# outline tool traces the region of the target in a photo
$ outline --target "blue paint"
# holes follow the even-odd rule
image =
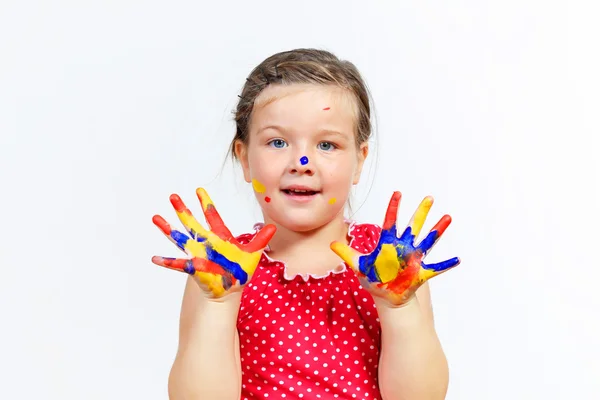
[[[370,282],[381,282],[380,278],[377,274],[376,268],[374,266],[376,260],[380,253],[382,244],[394,244],[397,239],[396,236],[396,229],[395,224],[393,227],[387,230],[382,230],[378,245],[373,252],[366,256],[361,256],[359,259],[359,271],[365,275]]]
[[[407,243],[409,243],[409,244],[413,242],[415,237],[414,236],[412,233],[412,229],[409,225],[405,230],[400,238],[400,241]]]
[[[382,230],[379,242],[381,244],[394,244],[397,240],[397,233],[395,223],[391,228],[386,230]]]
[[[185,265],[184,270],[185,272],[191,275],[194,275],[196,271],[193,265],[193,264],[192,260],[188,260]]]
[[[417,248],[417,249],[422,251],[426,255],[431,248],[432,248],[439,236],[438,237],[438,232],[435,230],[429,233],[422,241]]]
[[[181,250],[185,251],[185,245],[190,238],[186,235],[176,230],[172,230],[170,236]]]
[[[422,262],[421,264],[424,269],[431,270],[438,272],[446,270],[455,266],[459,264],[459,259],[458,257],[454,257],[454,258],[441,262],[433,264],[426,264]]]
[[[232,274],[235,278],[239,280],[241,285],[245,284],[248,279],[248,274],[243,270],[239,264],[231,261],[227,259],[227,258],[210,247],[206,246],[207,259],[219,265],[228,272]]]
[[[304,156],[300,158],[300,161],[301,165],[305,165],[309,163],[308,157]]]
[[[229,290],[233,285],[233,283],[230,275],[229,274],[227,275],[222,276],[222,283],[223,287],[225,290]]]
[[[194,230],[195,229],[190,228],[188,231],[193,239],[197,240],[196,241],[201,243],[202,242],[206,241],[206,238],[201,236],[199,233]]]

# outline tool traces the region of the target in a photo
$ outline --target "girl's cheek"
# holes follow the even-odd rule
[[[256,179],[253,178],[252,180],[252,184],[253,188],[256,192],[261,194],[266,192],[266,188],[261,182]]]
[[[265,185],[260,182],[260,181],[256,179],[252,179],[252,185],[255,192],[261,195],[264,195],[264,199],[267,204],[271,201],[271,198],[265,194],[267,191]]]

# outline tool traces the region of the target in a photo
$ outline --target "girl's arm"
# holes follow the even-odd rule
[[[383,400],[444,400],[447,391],[449,375],[447,361],[434,327],[429,287],[426,282],[417,291],[413,299],[401,306],[395,308],[384,300],[374,297],[379,315],[382,333],[382,339],[380,359],[378,370],[379,384]]]
[[[197,283],[190,277],[187,281],[182,305],[180,321],[179,344],[177,354],[169,376],[169,399],[174,400],[239,400],[241,391],[241,370],[239,350],[239,338],[236,327],[241,292],[231,293],[219,301],[208,300],[202,293]]]

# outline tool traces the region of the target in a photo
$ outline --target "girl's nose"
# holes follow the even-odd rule
[[[313,175],[314,171],[313,167],[308,156],[304,155],[300,156],[295,156],[291,164],[290,173],[299,174],[304,174]]]

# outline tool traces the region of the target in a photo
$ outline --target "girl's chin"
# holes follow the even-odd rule
[[[273,218],[271,218],[273,222],[285,229],[295,232],[309,232],[320,228],[336,219],[336,214],[332,214],[314,215],[317,214],[313,211],[308,213],[296,212],[292,213],[293,215],[280,216]]]

